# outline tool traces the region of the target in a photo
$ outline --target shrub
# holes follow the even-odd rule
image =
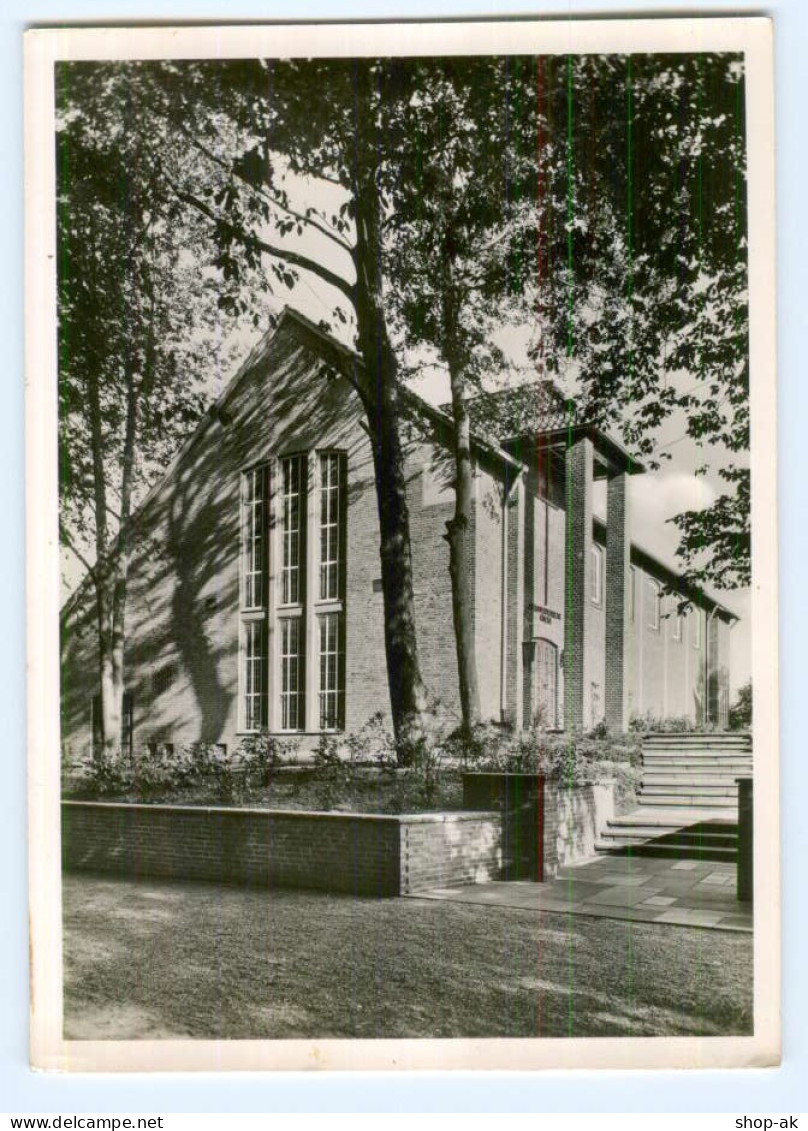
[[[84,761],[79,770],[73,792],[80,796],[85,796],[90,798],[107,797],[130,791],[134,784],[134,771],[130,760],[118,752],[100,751],[93,757]]]
[[[751,680],[739,688],[736,699],[729,712],[729,727],[733,730],[747,730],[752,728],[752,687]]]
[[[262,787],[269,786],[273,774],[284,761],[292,758],[296,751],[295,743],[269,735],[265,730],[245,737],[237,746],[236,760],[242,768],[245,777]]]
[[[658,732],[667,733],[679,733],[702,732],[716,729],[715,725],[702,722],[698,723],[689,716],[658,717],[649,711],[642,714],[633,713],[629,723],[630,731],[641,734]]]

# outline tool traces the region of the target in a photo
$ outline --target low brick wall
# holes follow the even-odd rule
[[[434,887],[445,887],[484,882],[501,878],[503,869],[502,848],[502,826],[499,814],[488,812],[448,813],[410,815],[400,817],[401,894],[406,894]]]
[[[544,853],[544,878],[549,879],[556,875],[560,868],[579,862],[595,855],[595,842],[608,821],[615,816],[614,787],[612,782],[568,787],[562,783],[545,781],[544,792],[543,843]]]
[[[596,842],[601,831],[615,814],[614,786],[612,782],[569,786],[562,782],[548,781],[536,773],[470,772],[463,775],[464,806],[469,809],[498,808],[503,826],[503,848],[505,879],[552,879],[562,867],[577,863],[594,855]]]
[[[251,885],[323,889],[382,897],[409,893],[433,886],[452,885],[497,878],[501,869],[501,823],[498,814],[477,812],[388,816],[155,805],[138,805],[67,801],[62,804],[62,855],[65,869],[96,871],[139,877],[184,878]]]

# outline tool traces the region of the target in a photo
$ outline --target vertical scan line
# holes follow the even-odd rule
[[[630,397],[633,372],[633,319],[632,296],[633,279],[632,242],[633,237],[632,226],[632,211],[633,207],[632,192],[632,86],[631,55],[627,59],[626,111],[627,117],[627,150],[626,154],[627,176],[627,196],[626,200],[627,220],[626,240],[627,246],[627,285],[628,331],[627,370],[629,395]]]
[[[572,173],[573,157],[573,72],[572,55],[567,56],[567,217],[567,357],[571,358],[573,350],[572,316],[573,310],[573,197]],[[567,963],[568,985],[567,1008],[567,1027],[568,1037],[573,1035],[573,992],[574,976],[573,953],[573,919],[571,908],[573,894],[571,874],[568,870],[567,879]],[[567,625],[572,626],[572,578],[573,560],[570,518],[572,511],[572,477],[569,466],[567,472]],[[572,786],[572,773],[575,737],[570,730],[566,764],[567,782],[567,797]],[[567,419],[567,451],[572,449],[573,403],[569,399]],[[571,652],[568,646],[567,655]]]
[[[633,372],[633,354],[634,334],[632,301],[633,271],[632,249],[633,239],[632,222],[633,218],[632,179],[633,174],[632,159],[632,119],[633,115],[631,54],[627,56],[626,97],[626,168],[627,172],[626,211],[627,281],[628,334],[627,353],[627,386],[629,399],[631,399]],[[633,969],[633,921],[629,918],[627,922],[626,985],[626,994],[629,1010],[633,1009],[634,986]],[[632,875],[632,852],[630,844],[626,851],[628,876]],[[627,899],[632,889],[630,885],[626,887]]]
[[[566,614],[565,635],[566,639],[565,686],[565,710],[567,714],[567,730],[568,742],[566,763],[567,793],[569,798],[572,785],[572,769],[574,753],[575,736],[571,724],[571,714],[569,705],[572,701],[571,691],[572,683],[570,656],[572,651],[572,596],[573,538],[571,526],[573,483],[571,460],[568,459],[566,470]],[[568,1036],[573,1036],[573,1011],[572,1007],[574,974],[573,963],[573,920],[571,908],[573,894],[571,872],[567,870],[567,968],[568,984],[567,1007],[567,1026]],[[573,403],[567,400],[567,453],[571,452],[573,441]]]
[[[572,274],[573,260],[573,241],[572,237],[573,205],[572,174],[572,151],[573,91],[572,56],[567,56],[567,216],[567,356],[572,357],[572,321],[573,299],[573,278]]]
[[[541,375],[543,369],[544,337],[542,321],[542,221],[543,188],[542,149],[543,140],[542,125],[542,58],[538,56],[536,74],[537,126],[536,165],[537,171],[536,192],[539,223],[537,230],[536,262],[537,276],[537,316],[539,323],[539,366]],[[536,849],[539,860],[539,868],[538,881],[543,881],[544,856],[543,833],[543,783],[540,775],[537,783],[538,799],[536,819],[538,823]],[[537,995],[537,1037],[542,1037],[542,992],[539,988]],[[542,937],[540,929],[537,934],[537,951],[538,981],[541,986],[542,960]],[[537,470],[540,478],[541,456],[541,443],[537,453]],[[540,750],[537,750],[536,764],[541,774]],[[546,423],[539,418],[539,430],[546,428]],[[545,560],[547,553],[547,549],[545,544]]]
[[[697,82],[697,101],[696,126],[699,141],[697,156],[697,195],[698,281],[700,298],[699,305],[698,332],[698,379],[704,381],[704,351],[703,347],[704,319],[706,297],[703,282],[703,164],[705,139],[703,134],[704,124],[702,99],[703,86],[702,58],[700,54],[697,58],[698,77]],[[703,1036],[703,1009],[701,1000],[701,990],[706,971],[703,959],[705,950],[699,945],[699,969],[703,977],[695,979],[695,988],[698,999],[697,1003],[698,1035]],[[705,707],[709,723],[709,699],[710,691],[709,668],[709,619],[706,619],[703,640],[705,652]],[[704,545],[704,525],[702,524],[700,535],[700,551]],[[700,864],[703,857],[698,845],[696,854]],[[703,442],[700,434],[698,439],[699,449],[703,449]],[[701,455],[699,463],[704,463]],[[699,934],[699,944],[703,942]]]
[[[743,158],[743,141],[741,131],[741,117],[742,113],[741,94],[743,85],[743,72],[737,77],[736,86],[733,157],[734,175],[735,262],[733,266],[733,289],[737,296],[739,271],[747,284],[746,273],[742,270],[741,235],[741,162]],[[741,312],[737,297],[733,303],[734,317],[734,374],[739,373],[739,364],[741,352]],[[736,536],[735,558],[737,563],[741,555],[741,533]],[[746,393],[747,399],[751,392],[749,385],[749,374],[747,369],[747,382]],[[729,707],[729,686],[727,692],[727,710]],[[740,485],[736,483],[736,496]]]

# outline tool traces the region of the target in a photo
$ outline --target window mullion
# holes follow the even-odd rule
[[[282,561],[281,550],[282,503],[279,503],[279,493],[282,488],[282,476],[278,461],[273,461],[267,472],[267,498],[266,515],[267,529],[266,550],[268,558],[267,616],[267,726],[270,732],[278,729],[279,717],[278,712],[279,686],[278,678],[280,649],[278,640],[277,607],[279,601],[280,567]]]
[[[305,714],[304,729],[309,732],[319,730],[319,698],[318,625],[315,613],[315,603],[319,594],[320,528],[320,492],[319,463],[316,452],[312,451],[304,458],[305,478],[308,488],[305,497],[307,539],[305,543],[304,625],[303,650],[305,656],[304,667],[305,691],[304,708]]]

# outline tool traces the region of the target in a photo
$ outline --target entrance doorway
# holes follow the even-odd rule
[[[540,726],[547,730],[555,729],[557,725],[558,689],[558,648],[550,641],[539,637],[536,642],[535,662],[536,666],[536,707],[535,716]]]

